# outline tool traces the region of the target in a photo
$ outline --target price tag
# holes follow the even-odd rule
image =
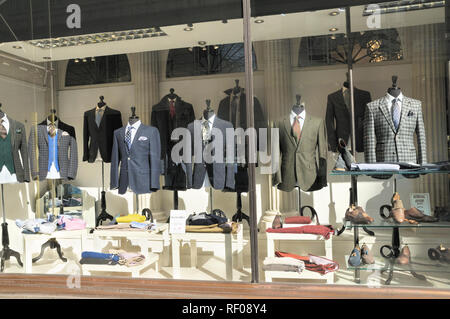
[[[186,226],[187,212],[183,210],[171,210],[170,212],[170,216],[169,233],[174,234],[184,234],[186,229]]]
[[[410,201],[411,207],[414,207],[423,212],[423,214],[431,216],[430,201],[429,193],[411,193],[410,196]]]

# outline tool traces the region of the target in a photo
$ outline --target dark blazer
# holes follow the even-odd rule
[[[49,147],[48,142],[48,133],[46,125],[37,125],[37,142],[36,139],[36,126],[32,126],[28,144],[31,173],[31,177],[35,180],[37,177],[40,180],[45,180],[48,173]],[[57,130],[58,142],[58,161],[61,179],[66,180],[72,180],[76,178],[78,166],[78,153],[76,140],[66,132],[59,129]],[[39,165],[37,169],[36,162],[36,150],[37,152]]]
[[[26,137],[26,132],[25,128],[23,124],[14,120],[7,116],[10,125],[9,130],[11,134],[11,141],[15,172],[18,183],[30,182],[30,174],[28,153]]]
[[[215,189],[222,190],[225,188],[234,189],[235,187],[234,172],[234,165],[226,163],[226,155],[227,157],[226,149],[227,145],[226,140],[226,128],[233,129],[232,123],[223,120],[216,116],[212,127],[218,129],[222,134],[223,142],[223,160],[211,163],[206,163],[202,157],[202,163],[186,163],[186,171],[188,188],[200,189],[203,185],[206,173],[208,170],[208,175],[211,186]],[[188,127],[191,137],[191,145],[192,153],[194,153],[194,140],[196,135],[200,134],[200,140],[196,143],[202,143],[204,149],[205,147],[201,139],[201,131],[196,133],[193,131],[197,129],[201,130],[201,121],[196,121],[189,124]],[[214,135],[210,142],[210,143],[214,143]],[[200,123],[194,127],[195,122]]]
[[[152,107],[151,120],[151,125],[155,127],[159,130],[161,142],[161,148],[162,172],[165,176],[165,184],[164,189],[177,190],[183,190],[187,189],[185,172],[182,168],[171,161],[171,151],[176,142],[171,140],[172,131],[177,128],[187,128],[188,124],[195,120],[194,110],[192,104],[185,102],[179,97],[176,98],[175,103],[175,109],[176,111],[174,119],[170,119],[168,94],[162,98],[160,102]]]
[[[303,125],[301,138],[298,144],[293,134],[289,116],[287,116],[275,124],[275,127],[279,129],[279,140],[280,156],[279,167],[277,171],[273,176],[273,185],[278,187],[282,191],[290,192],[294,189],[297,183],[303,191],[312,191],[320,189],[327,185],[327,139],[325,125],[323,120],[319,118],[311,116],[306,111],[306,117]]]
[[[58,119],[57,128],[61,130],[66,132],[75,139],[76,139],[75,127],[74,129],[74,127],[67,124]],[[37,125],[47,125],[47,119],[46,119],[39,124]]]
[[[129,153],[125,141],[125,133],[126,127],[122,127],[114,132],[112,155],[111,160],[110,189],[119,189],[119,194],[123,194],[127,191],[128,187],[136,194],[144,194],[157,191],[160,187],[159,177],[161,172],[160,161],[160,153],[161,151],[159,131],[154,127],[141,124],[137,131]]]
[[[326,123],[329,148],[332,152],[337,152],[338,139],[341,138],[347,143],[351,134],[351,115],[345,103],[342,91],[341,89],[329,95],[328,94],[326,116]],[[369,92],[354,88],[355,135],[356,149],[357,152],[364,152],[363,134],[364,130],[363,126],[364,120],[364,114],[366,106],[371,100],[371,96]]]
[[[365,115],[364,131],[365,153],[365,161],[369,163],[380,162],[406,162],[422,164],[427,162],[427,156],[425,131],[423,119],[421,101],[403,96],[403,100],[401,110],[401,116],[398,130],[396,131],[392,120],[391,107],[384,96],[368,104]],[[416,133],[417,141],[417,151],[414,141],[414,133]]]
[[[104,112],[99,128],[95,121],[95,108],[84,113],[83,140],[84,144],[83,161],[87,161],[91,163],[95,162],[99,150],[104,162],[108,163],[111,162],[111,155],[113,143],[113,139],[114,131],[122,127],[122,119],[120,111],[115,110],[105,106]]]

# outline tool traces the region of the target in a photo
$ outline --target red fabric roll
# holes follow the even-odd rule
[[[289,257],[303,261],[305,264],[305,269],[312,271],[317,272],[323,275],[330,272],[335,271],[339,269],[339,264],[335,262],[330,260],[330,264],[316,264],[311,262],[309,256],[302,256],[290,253],[276,251],[275,254],[278,257]]]
[[[312,221],[310,217],[308,216],[296,216],[292,217],[286,217],[284,223],[287,224],[310,224]]]
[[[334,234],[334,230],[332,226],[330,225],[326,226],[322,225],[307,225],[305,226],[296,227],[280,228],[276,229],[270,228],[267,229],[266,232],[273,233],[288,233],[307,234],[322,235],[325,239],[329,239],[331,234]]]

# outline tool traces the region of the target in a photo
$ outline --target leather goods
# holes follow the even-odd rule
[[[404,211],[405,218],[409,220],[413,220],[419,222],[436,222],[439,220],[435,217],[423,214],[421,211],[414,207]]]
[[[436,207],[435,210],[434,214],[439,221],[444,222],[450,222],[450,208],[448,207]]]
[[[350,265],[356,267],[361,265],[361,250],[358,244],[357,243],[351,252],[351,253],[348,259],[349,266]]]
[[[227,222],[228,220],[223,211],[219,210],[220,209],[215,209],[211,214],[204,212],[197,214],[193,214],[189,215],[186,221],[186,224],[189,225],[193,226],[210,225],[216,224],[220,225]]]
[[[375,220],[367,214],[363,209],[362,207],[358,206],[351,205],[346,211],[345,216],[345,220],[351,222],[355,224],[369,224],[371,223]]]
[[[397,263],[401,265],[405,265],[409,263],[410,261],[411,254],[409,249],[408,245],[405,245],[402,249],[400,254],[397,258]]]
[[[289,114],[282,119],[276,122],[275,127],[279,129],[279,144],[275,146],[279,148],[280,158],[276,173],[272,177],[273,186],[285,192],[290,192],[298,185],[302,191],[315,191],[327,186],[327,157],[328,148],[325,125],[323,119],[311,115],[307,110],[303,124],[301,138],[298,143],[292,132],[292,128]]]
[[[363,244],[361,247],[361,258],[363,263],[366,264],[374,264],[375,262],[374,258],[372,253],[366,244]]]
[[[409,162],[421,164],[427,162],[427,149],[421,101],[404,96],[402,98],[401,115],[398,130],[396,130],[392,119],[391,106],[386,96],[385,96],[367,104],[364,120],[364,150],[365,162],[369,163],[382,162]],[[414,135],[417,135],[417,151],[414,142]]]
[[[395,222],[400,223],[404,222],[405,220],[405,216],[404,211],[405,211],[402,200],[401,201],[399,193],[395,192],[391,200],[392,206],[391,214]]]
[[[97,126],[96,119],[96,108],[89,110],[84,113],[83,136],[83,161],[88,161],[90,164],[96,161],[99,150],[102,160],[106,163],[110,163],[112,154],[114,131],[122,127],[122,119],[121,112],[106,106],[105,107],[102,118],[99,126]]]
[[[437,249],[430,248],[428,251],[428,255],[431,260],[438,260],[443,262],[450,263],[450,249],[446,248],[441,244],[441,245],[436,248]]]
[[[329,148],[333,152],[337,151],[339,137],[342,138],[346,143],[351,136],[351,119],[350,106],[347,106],[344,97],[343,89],[340,89],[328,95],[327,99],[326,120],[326,124]],[[365,110],[367,103],[371,102],[371,97],[370,92],[354,88],[354,120],[356,148],[357,152],[364,152],[363,133],[363,126]]]

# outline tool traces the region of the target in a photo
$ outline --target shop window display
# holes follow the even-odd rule
[[[31,39],[6,42],[0,47],[1,119],[5,113],[8,120],[0,125],[2,149],[0,155],[2,192],[7,193],[2,230],[10,239],[3,248],[2,271],[24,273],[49,272],[53,264],[74,265],[85,275],[118,273],[124,276],[148,278],[286,282],[297,284],[312,279],[326,285],[392,285],[449,289],[447,251],[450,244],[447,125],[447,58],[445,50],[445,7],[437,5],[409,10],[401,6],[365,5],[337,8],[307,8],[301,3],[285,7],[283,2],[262,9],[255,0],[249,21],[251,38],[246,38],[241,7],[200,10],[198,15],[187,14],[180,20],[160,22],[157,27],[131,14],[133,23],[121,23],[118,31],[107,27],[76,30],[77,37],[58,32],[58,27]],[[89,37],[103,40],[65,45],[66,38]],[[95,213],[83,200],[97,198]],[[23,198],[39,198],[28,205]],[[22,257],[20,249],[22,241],[27,248]],[[45,249],[56,249],[59,259]],[[72,240],[71,250],[61,243]],[[19,83],[33,83],[21,90]],[[14,67],[21,72],[9,72],[7,67]],[[72,215],[64,209],[72,206]],[[271,156],[272,163],[262,162]],[[61,266],[61,274],[69,273]]]

